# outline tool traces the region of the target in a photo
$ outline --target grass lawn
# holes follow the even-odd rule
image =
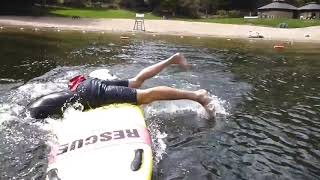
[[[127,10],[121,10],[105,9],[85,8],[50,8],[48,11],[49,15],[58,16],[68,17],[77,16],[85,18],[119,18],[130,19],[134,19],[135,17],[136,12]],[[145,13],[145,19],[160,19],[160,17],[156,16],[151,13]]]
[[[320,26],[320,19],[316,20],[310,20],[290,19],[254,19],[246,20],[243,18],[220,18],[222,19],[216,18],[218,19],[202,19],[198,21],[207,22],[217,23],[230,24],[239,24],[256,25],[260,26],[277,27],[281,23],[286,23],[288,24],[288,28],[297,28],[313,26]]]
[[[240,24],[254,25],[261,26],[276,27],[281,23],[287,23],[289,28],[297,28],[313,26],[320,26],[320,20],[311,20],[289,19],[254,19],[246,20],[243,18],[226,18],[204,19],[199,19],[177,18],[172,18],[175,20],[179,20],[199,22],[219,23],[226,24],[237,24],[242,25]],[[85,18],[117,18],[134,19],[136,12],[127,10],[98,9],[96,8],[70,8],[64,7],[66,8],[51,8],[47,9],[47,14],[53,16],[57,16],[68,17],[77,16]],[[162,18],[151,13],[145,13],[145,19],[160,19]]]

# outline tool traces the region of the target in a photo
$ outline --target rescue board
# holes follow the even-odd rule
[[[115,104],[79,113],[76,120],[83,121],[91,121],[94,119],[93,123],[82,129],[76,133],[69,132],[64,136],[63,134],[57,135],[58,143],[52,146],[49,158],[49,163],[46,178],[49,180],[60,180],[84,179],[105,180],[109,179],[126,180],[144,180],[151,179],[152,173],[152,154],[150,134],[147,129],[142,109],[138,106],[126,104]],[[77,129],[77,124],[73,127]]]

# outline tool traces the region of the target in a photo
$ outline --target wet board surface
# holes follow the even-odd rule
[[[93,179],[97,180],[102,179],[138,179],[140,180],[151,179],[152,169],[152,153],[150,136],[146,126],[142,110],[137,106],[125,104],[116,104],[80,113],[71,118],[76,118],[78,122],[90,121],[94,122],[85,127],[80,127],[83,129],[72,132],[68,131],[65,135],[62,133],[58,133],[58,143],[52,147],[49,159],[49,165],[47,173],[47,179],[53,180],[62,179],[60,180],[78,179]],[[73,127],[77,129],[77,124]]]

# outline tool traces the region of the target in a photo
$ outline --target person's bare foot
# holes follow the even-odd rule
[[[195,92],[198,98],[198,102],[205,107],[206,106],[210,103],[210,99],[208,93],[205,89],[201,89],[199,90],[198,90]]]
[[[177,53],[172,56],[173,62],[173,64],[177,64],[184,69],[188,69],[192,66],[189,64],[188,63],[185,57],[180,53]]]
[[[209,96],[207,91],[203,89],[201,89],[194,92],[196,93],[198,97],[198,101],[205,109],[208,113],[210,118],[215,116],[215,108],[211,105],[210,104],[212,99]]]

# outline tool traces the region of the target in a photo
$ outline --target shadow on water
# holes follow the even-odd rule
[[[164,36],[147,36],[140,34],[128,34],[130,40],[120,40],[120,34],[109,34],[81,32],[56,32],[47,29],[38,31],[28,29],[23,31],[0,31],[0,57],[2,57],[0,71],[0,135],[0,179],[29,178],[42,179],[46,166],[47,142],[52,136],[43,123],[37,123],[24,114],[24,108],[32,99],[51,92],[66,89],[67,80],[80,73],[87,73],[98,68],[107,68],[115,75],[122,78],[132,77],[143,68],[169,56],[176,52],[182,52],[194,67],[189,71],[182,71],[177,67],[171,67],[147,82],[143,88],[163,85],[192,90],[204,88],[217,97],[217,102],[222,106],[215,120],[207,120],[201,117],[197,104],[189,102],[161,102],[144,107],[152,138],[154,142],[155,166],[153,172],[153,179],[318,179],[320,158],[320,119],[319,69],[320,65],[318,48],[313,44],[301,44],[286,42],[286,49],[280,51],[272,48],[276,42],[235,40],[207,38]]]

